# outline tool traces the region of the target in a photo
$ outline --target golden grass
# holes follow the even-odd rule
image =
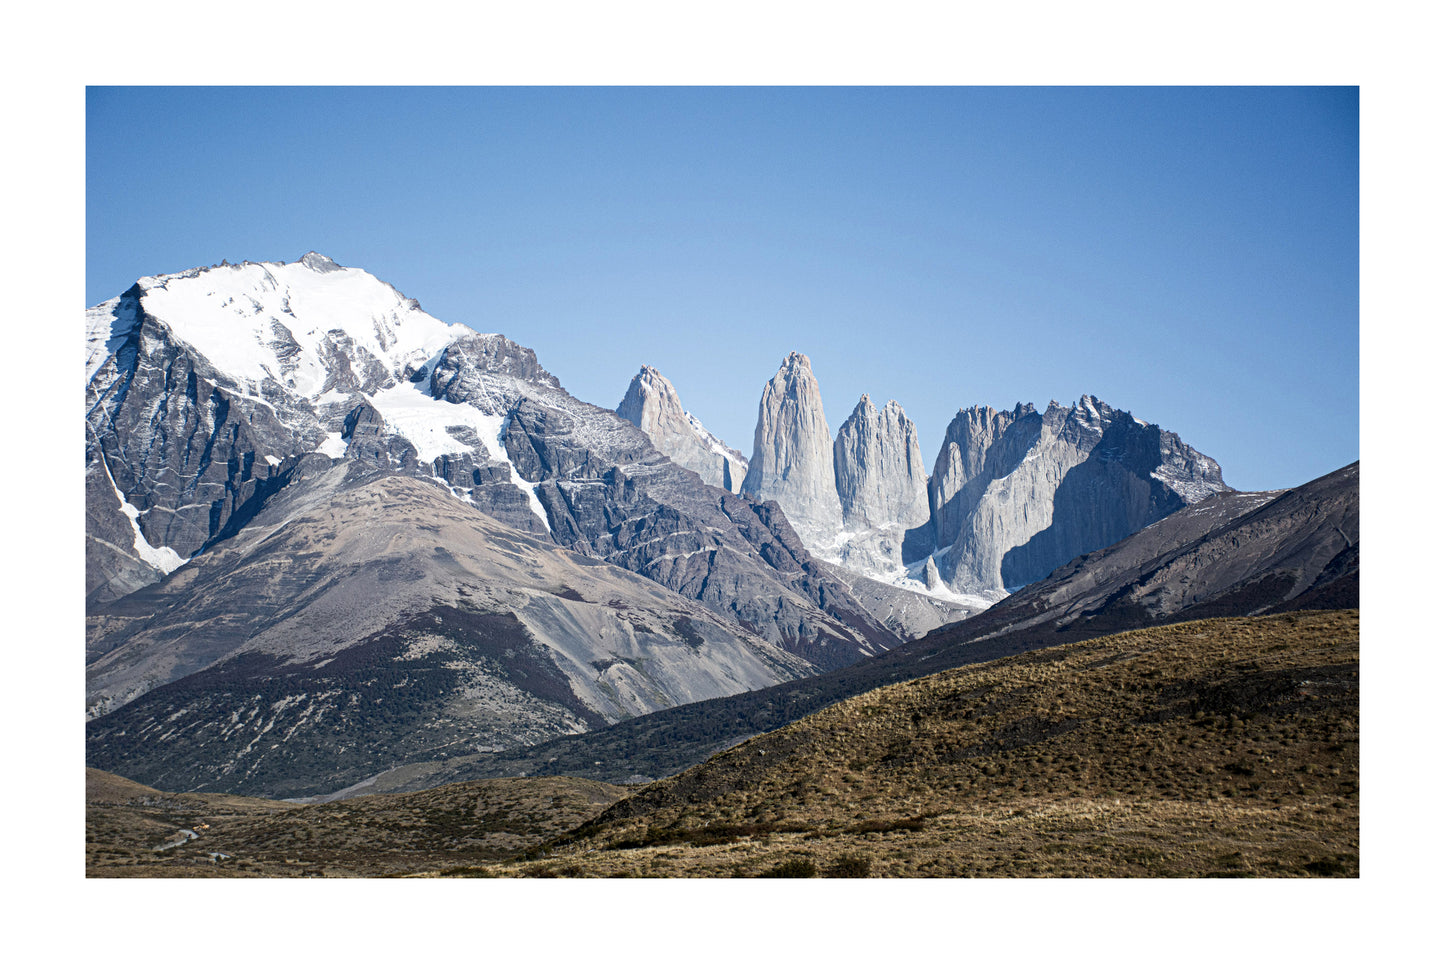
[[[1282,876],[1358,874],[1358,613],[1335,612],[1199,622],[1122,634],[910,681],[862,695],[721,754],[701,767],[652,786],[554,847],[548,857],[502,868],[508,874],[756,876],[789,861],[808,861],[824,876],[845,857],[867,862],[871,876]]]

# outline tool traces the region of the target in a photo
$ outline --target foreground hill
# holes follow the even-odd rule
[[[209,794],[169,794],[94,770],[87,770],[87,873],[91,876],[278,876],[422,874],[457,876],[1356,876],[1359,862],[1359,616],[1354,610],[1198,621],[1129,632],[935,674],[857,696],[717,755],[700,766],[635,791],[570,777],[476,781],[415,792],[304,804]]]
[[[416,794],[374,795],[348,801],[307,805],[256,798],[204,793],[169,794],[90,767],[86,772],[86,873],[90,877],[293,876],[372,876],[423,872],[467,862],[499,860],[536,845],[592,817],[626,794],[621,788],[570,778],[492,781],[452,785]]]
[[[678,776],[648,786],[508,873],[531,875],[754,876],[1241,876],[1356,875],[1359,857],[1358,612],[1307,613],[1260,618],[1210,620],[1130,632],[917,679],[858,696],[733,748]]]

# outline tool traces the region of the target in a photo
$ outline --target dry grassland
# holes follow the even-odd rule
[[[650,786],[532,860],[497,869],[506,874],[588,876],[809,876],[1297,876],[1358,874],[1358,612],[1350,611],[1205,621],[1133,632],[962,669],[874,691],[747,742],[686,773]]]
[[[203,794],[164,794],[98,771],[87,771],[87,874],[91,876],[783,876],[1351,876],[1359,874],[1358,611],[1203,621],[1126,633],[942,673],[867,693],[739,745],[688,771],[638,790],[570,778],[501,779],[311,805]],[[198,837],[160,851],[185,828]]]

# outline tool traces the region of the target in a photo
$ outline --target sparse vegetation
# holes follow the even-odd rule
[[[1359,874],[1358,612],[1343,611],[1248,619],[1222,619],[1140,630],[949,671],[866,693],[721,753],[706,764],[638,790],[560,778],[486,781],[308,807],[198,795],[150,795],[146,804],[96,799],[88,809],[87,850],[91,875],[426,873],[448,876],[825,876],[1350,876]],[[202,842],[157,853],[145,849],[202,816],[211,825]],[[186,863],[204,850],[224,850],[237,860]]]
[[[766,878],[809,878],[818,876],[817,867],[811,859],[803,857],[784,860],[758,876]]]
[[[1344,611],[1189,623],[1125,633],[946,672],[870,692],[735,747],[695,769],[652,785],[553,845],[559,860],[579,852],[597,875],[623,872],[667,853],[669,874],[692,876],[759,876],[806,856],[823,875],[838,876],[865,865],[869,876],[1314,876],[1358,873],[1358,612]],[[747,826],[754,832],[729,840],[722,828]],[[702,832],[721,838],[699,847]]]
[[[99,771],[87,770],[87,873],[91,876],[375,876],[430,872],[459,877],[493,876],[497,863],[570,829],[626,795],[622,788],[571,778],[512,779],[450,785],[410,794],[375,794],[327,804],[302,805],[252,798],[205,794],[165,794]],[[179,828],[205,825],[197,840],[159,853],[152,849]],[[230,854],[232,858],[216,864],[209,852]]]
[[[851,854],[843,854],[832,862],[826,876],[837,878],[868,878],[872,860],[866,856]]]

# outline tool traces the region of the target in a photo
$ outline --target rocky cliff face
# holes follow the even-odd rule
[[[685,410],[672,384],[659,371],[644,365],[632,381],[617,410],[617,414],[640,428],[658,450],[678,464],[698,473],[704,482],[738,494],[747,471],[747,459],[740,453],[728,447]]]
[[[1033,412],[1033,406],[1020,403],[1012,412],[997,412],[989,406],[975,406],[960,410],[948,427],[928,483],[932,531],[927,541],[929,553],[939,546],[950,546],[957,539],[965,518],[964,506],[970,504],[959,495],[971,481],[983,474],[987,453],[994,449],[996,462],[1004,458],[1004,449],[994,447],[1014,421]],[[1028,436],[1020,435],[1011,441],[1016,445],[1027,440]],[[1022,451],[1011,456],[1015,462],[1022,458]]]
[[[832,439],[824,413],[818,385],[807,356],[793,351],[784,361],[776,375],[766,384],[760,401],[752,457],[741,491],[759,501],[777,501],[806,545],[822,547],[832,544],[842,531],[842,509],[836,486]]]
[[[891,399],[880,412],[866,393],[839,429],[832,449],[836,488],[842,509],[844,536],[832,549],[839,563],[860,572],[883,576],[901,572],[904,540],[911,529],[927,523],[929,516],[927,485],[915,426],[897,402]]]
[[[1087,395],[1067,409],[1053,402],[1043,413],[1022,405],[1006,416],[985,408],[961,412],[950,427],[930,488],[933,536],[944,578],[956,591],[1003,592],[1034,582],[1074,557],[1107,546],[1193,502],[1226,490],[1217,463],[1184,444],[1178,436],[1137,420]]]
[[[868,395],[864,394],[852,413],[840,428],[833,447],[836,487],[842,507],[844,525],[849,528],[867,528],[891,526],[911,527],[928,520],[927,478],[923,465],[915,426],[895,400],[890,400],[881,412],[876,408]]]

